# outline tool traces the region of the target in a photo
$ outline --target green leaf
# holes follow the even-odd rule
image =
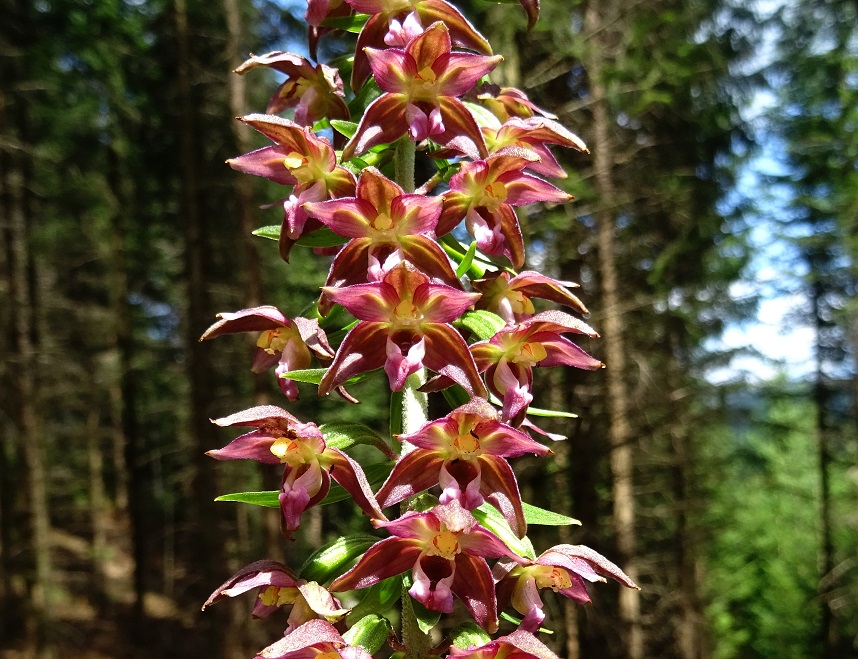
[[[343,573],[350,566],[353,561],[379,540],[378,538],[367,534],[357,534],[348,536],[342,536],[320,548],[307,558],[299,571],[301,578],[322,583],[334,576]]]
[[[459,319],[453,323],[457,327],[463,327],[468,329],[474,333],[480,340],[487,340],[491,338],[501,329],[507,325],[500,316],[485,310],[474,310],[468,311]]]
[[[481,628],[473,622],[464,622],[458,626],[451,632],[450,637],[452,645],[461,649],[466,649],[483,646],[491,641],[491,637]]]
[[[562,411],[557,411],[534,407],[530,406],[527,410],[527,414],[530,415],[540,417],[565,418],[578,418],[578,415],[574,413]],[[490,395],[490,402],[496,405],[502,405],[502,402],[495,395]]]
[[[226,494],[216,497],[215,501],[239,502],[254,505],[273,508],[279,508],[278,491],[261,491],[257,492],[246,492]]]
[[[332,127],[346,137],[350,139],[357,132],[358,124],[354,122],[334,119],[330,121]]]
[[[484,503],[471,512],[482,526],[496,534],[508,547],[521,556],[536,560],[535,552],[530,541],[526,538],[520,538],[515,534],[502,514],[495,508],[488,503]]]
[[[470,245],[467,251],[456,270],[456,276],[460,278],[466,274],[470,268],[476,253],[477,245],[475,240]]]
[[[452,409],[455,409],[469,402],[470,397],[466,390],[459,385],[454,385],[445,389],[441,392],[445,399]]]
[[[327,370],[328,369],[321,368],[319,369],[306,369],[290,371],[280,374],[281,379],[282,378],[293,380],[299,382],[319,385]]]
[[[516,625],[520,625],[522,621],[519,619],[507,613],[503,612],[500,615],[501,618]],[[541,627],[537,631],[547,634],[554,634],[553,630]]]
[[[253,235],[276,241],[279,241],[281,229],[281,225],[271,225],[262,227],[252,231]]]
[[[328,247],[337,246],[345,243],[349,239],[340,236],[327,227],[324,227],[300,237],[296,243],[297,245],[309,247]]]
[[[578,418],[577,414],[569,412],[549,410],[540,408],[528,407],[527,414],[530,415],[540,417],[569,418]]]
[[[582,525],[579,520],[523,502],[522,505],[525,519],[528,524],[553,526],[576,525]]]
[[[279,491],[245,492],[226,494],[217,497],[214,501],[223,502],[237,502],[272,508],[279,508]],[[382,483],[391,472],[394,462],[389,461],[380,463],[371,464],[363,467],[364,473],[370,485],[374,488]],[[349,499],[353,496],[346,490],[336,483],[332,483],[329,493],[319,505],[327,505]]]
[[[403,429],[403,413],[402,408],[403,394],[401,390],[397,392],[391,392],[389,404],[389,426],[392,435],[397,435],[402,433]]]
[[[463,101],[465,105],[474,117],[477,123],[482,127],[488,127],[496,130],[500,128],[502,124],[498,118],[491,112],[481,105],[467,101]]]
[[[319,428],[322,433],[327,445],[338,450],[345,450],[356,445],[369,445],[376,448],[393,461],[398,457],[377,433],[364,424],[353,422],[335,422],[321,425]]]
[[[289,371],[280,374],[279,377],[305,383],[314,384],[319,385],[327,370],[328,369],[321,368],[317,369],[308,369]],[[370,371],[355,376],[347,380],[345,384],[354,384],[363,380],[371,375],[376,371]]]
[[[369,18],[370,14],[357,13],[351,16],[341,17],[328,17],[320,24],[325,27],[329,27],[343,30],[348,32],[359,33]]]
[[[370,614],[361,618],[343,635],[343,639],[351,646],[359,646],[363,648],[371,655],[376,653],[383,647],[392,631],[392,626],[387,619],[375,614]]]
[[[396,575],[380,582],[363,591],[365,594],[363,598],[350,612],[349,617],[361,618],[371,613],[383,613],[389,609],[402,595],[402,575]]]

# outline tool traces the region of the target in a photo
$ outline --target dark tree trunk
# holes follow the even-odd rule
[[[601,290],[601,328],[607,365],[607,400],[610,422],[609,437],[611,450],[610,463],[612,476],[613,506],[619,564],[632,579],[637,581],[637,543],[635,527],[635,504],[633,486],[633,435],[629,417],[630,405],[626,377],[626,352],[622,323],[620,288],[615,260],[615,228],[613,214],[606,208],[616,202],[617,195],[612,175],[613,156],[607,101],[603,78],[602,49],[597,36],[584,61],[590,85],[590,94],[592,98],[592,131],[591,148],[593,155],[594,185],[600,208],[595,214],[598,235],[599,271]],[[628,659],[642,659],[644,655],[644,642],[641,624],[639,591],[625,588],[620,591],[619,611],[622,624],[625,651]],[[584,32],[599,36],[603,19],[595,2],[589,2],[584,17]]]

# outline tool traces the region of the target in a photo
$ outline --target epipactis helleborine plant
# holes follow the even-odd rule
[[[246,459],[282,468],[279,491],[227,494],[222,499],[276,507],[287,539],[300,527],[304,511],[333,497],[332,479],[384,537],[362,534],[340,537],[297,566],[264,559],[245,566],[216,589],[204,606],[249,592],[256,593],[253,617],[269,617],[286,608],[285,636],[257,653],[264,658],[364,659],[391,651],[410,657],[558,658],[536,635],[547,620],[539,590],[550,589],[581,604],[591,601],[585,584],[611,578],[630,588],[638,588],[621,569],[590,548],[562,543],[536,555],[526,534],[528,523],[575,523],[570,519],[523,503],[510,458],[553,455],[543,442],[561,437],[540,431],[528,418],[536,366],[567,366],[591,371],[604,366],[564,335],[598,336],[582,319],[558,310],[537,312],[534,298],[561,305],[580,315],[588,312],[566,283],[529,269],[516,206],[565,203],[572,196],[540,177],[565,177],[549,145],[587,151],[584,143],[517,89],[496,87],[486,78],[502,59],[460,11],[444,0],[307,0],[309,53],[315,60],[321,39],[340,30],[359,32],[354,59],[340,58],[345,70],[292,53],[274,52],[249,58],[236,72],[268,67],[286,76],[265,111],[240,119],[273,143],[227,161],[232,168],[282,184],[283,221],[256,233],[277,240],[284,261],[301,244],[333,258],[318,298],[293,317],[270,305],[221,314],[200,340],[249,331],[257,338],[251,371],[274,369],[286,405],[299,399],[299,383],[315,383],[322,397],[333,391],[356,403],[343,387],[371,376],[391,392],[391,423],[387,434],[353,422],[305,423],[277,405],[257,406],[213,421],[219,427],[251,429],[208,455],[220,460]],[[450,411],[433,420],[426,414],[426,395],[441,391]],[[347,453],[358,443],[377,448],[383,458],[363,465]],[[437,171],[414,191],[416,152]],[[457,599],[469,621],[451,628],[440,615],[454,613]],[[539,0],[519,0],[531,28],[538,19]],[[500,614],[517,627],[498,637]],[[391,613],[401,599],[401,616]]]

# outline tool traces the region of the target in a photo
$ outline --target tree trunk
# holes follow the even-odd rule
[[[196,102],[192,95],[192,57],[187,0],[173,0],[178,59],[177,63],[179,151],[181,171],[181,216],[185,226],[185,271],[187,308],[185,322],[186,371],[189,382],[190,412],[189,427],[195,519],[193,544],[197,587],[193,591],[203,598],[223,579],[223,542],[219,535],[218,517],[214,502],[216,495],[215,471],[205,453],[210,447],[211,426],[208,419],[214,416],[211,403],[213,372],[197,340],[211,318],[211,307],[207,279],[205,230],[200,200],[200,179],[197,167],[202,160],[197,132],[199,121]],[[214,659],[223,655],[224,625],[217,622],[225,612],[215,607],[204,614],[205,628],[203,635],[207,640],[206,654]]]
[[[602,208],[595,213],[598,235],[599,267],[602,303],[601,326],[607,365],[607,402],[610,421],[609,438],[611,450],[610,463],[612,476],[613,508],[619,564],[633,580],[637,581],[637,551],[635,529],[635,505],[633,487],[633,437],[629,417],[629,395],[626,383],[625,349],[621,315],[619,286],[615,257],[614,218],[605,206],[615,203],[617,197],[612,175],[613,156],[606,93],[598,44],[590,45],[585,62],[592,100],[592,144],[595,192]],[[626,654],[629,659],[642,659],[644,655],[644,642],[640,617],[640,598],[638,590],[622,588],[619,595],[619,610]],[[598,35],[601,21],[596,2],[589,2],[585,11],[584,33]]]
[[[834,550],[830,477],[832,459],[828,423],[828,387],[825,380],[822,333],[826,324],[821,312],[821,303],[824,292],[822,283],[817,280],[812,283],[811,293],[812,310],[816,333],[815,352],[816,365],[813,392],[813,398],[816,411],[816,429],[818,448],[818,464],[820,484],[821,570],[819,590],[820,596],[820,637],[823,650],[822,655],[823,659],[835,659],[837,642],[831,606],[832,592],[832,575],[834,568]],[[812,274],[817,271],[811,269]]]
[[[16,156],[10,159],[10,166],[4,173],[3,186],[9,193],[9,241],[7,245],[7,259],[12,277],[9,283],[10,317],[12,321],[12,343],[10,361],[14,370],[13,385],[17,436],[24,465],[33,568],[30,597],[34,623],[32,647],[40,659],[46,659],[55,655],[51,636],[52,614],[51,608],[52,562],[50,543],[50,519],[44,453],[45,436],[38,430],[37,389],[35,374],[39,372],[36,339],[36,313],[32,256],[29,237],[34,215],[28,199],[28,167],[24,160],[28,155],[24,153],[25,141],[21,139]],[[23,112],[17,112],[19,135],[26,135]]]
[[[120,428],[113,430],[121,436],[122,461],[129,475],[118,478],[117,499],[125,495],[129,516],[132,554],[134,562],[133,585],[134,596],[133,615],[135,620],[134,629],[138,630],[145,614],[144,600],[148,585],[148,542],[149,532],[146,511],[147,469],[141,456],[144,452],[143,439],[139,429],[138,412],[138,387],[134,364],[136,347],[133,328],[128,269],[130,254],[127,241],[127,217],[133,215],[128,173],[124,169],[125,152],[123,139],[118,126],[114,126],[108,157],[110,165],[108,180],[113,197],[110,230],[110,285],[114,322],[114,336],[118,359],[118,387],[112,387],[112,391],[119,394],[114,406]],[[114,121],[118,123],[121,119],[115,116]]]

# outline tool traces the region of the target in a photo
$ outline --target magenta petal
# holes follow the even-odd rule
[[[294,185],[298,182],[283,163],[287,155],[287,151],[281,146],[268,146],[230,159],[226,161],[234,170],[244,173],[266,178],[282,185]]]
[[[400,296],[394,286],[385,282],[354,285],[344,288],[323,287],[323,291],[334,302],[342,305],[354,316],[362,321],[380,322],[389,320],[392,310],[400,303]]]
[[[454,580],[455,564],[452,560],[436,556],[422,555],[415,564],[412,573],[413,583],[408,592],[416,600],[429,610],[445,613],[452,613],[454,604],[451,585]]]
[[[459,97],[469,91],[483,77],[492,71],[504,58],[499,55],[490,57],[468,53],[454,52],[449,52],[440,56],[433,67],[443,72],[440,76],[440,93],[446,96]]]
[[[422,551],[415,540],[396,537],[391,537],[380,541],[371,546],[354,567],[331,583],[329,590],[334,591],[344,591],[364,588],[375,584],[389,577],[405,572],[413,567]]]
[[[445,128],[444,132],[434,138],[439,143],[456,149],[475,160],[489,156],[483,134],[470,111],[457,99],[445,96],[438,98],[438,103]]]
[[[291,321],[273,306],[266,305],[242,310],[232,313],[221,313],[217,315],[219,320],[205,331],[200,340],[206,340],[227,334],[274,329],[281,327],[287,327],[291,326]]]
[[[353,500],[369,518],[379,520],[386,520],[371,490],[370,486],[360,465],[342,452],[332,448],[328,448],[323,455],[331,461],[330,476],[346,490],[351,495]]]
[[[449,416],[427,423],[413,434],[397,435],[398,441],[407,442],[427,451],[436,452],[445,449],[448,444],[458,435],[459,424]]]
[[[439,21],[449,27],[450,39],[455,44],[468,49],[488,54],[492,52],[491,45],[455,7],[444,0],[422,0],[416,4],[417,12],[423,25],[431,25]],[[447,46],[447,52],[451,48]]]
[[[512,180],[505,183],[507,194],[506,202],[512,205],[525,205],[542,202],[562,203],[571,200],[572,196],[553,185],[537,177],[520,173]]]
[[[316,619],[308,621],[289,634],[260,652],[256,659],[312,659],[322,651],[335,651],[348,645],[330,622]]]
[[[280,458],[271,453],[270,448],[276,438],[264,430],[256,430],[238,437],[222,449],[209,451],[205,454],[218,460],[226,460],[249,459],[265,464],[281,464]]]
[[[513,559],[518,563],[523,564],[528,560],[519,556],[508,547],[498,536],[484,528],[476,525],[470,532],[459,536],[459,542],[462,550],[472,555],[479,556],[485,558],[494,558],[507,557]]]
[[[588,354],[575,344],[562,337],[558,336],[553,339],[540,341],[541,345],[546,349],[547,357],[540,362],[540,366],[550,367],[555,366],[569,366],[586,370],[597,370],[604,367],[603,363]]]
[[[282,564],[271,560],[259,560],[242,568],[228,579],[212,593],[203,605],[202,610],[226,597],[234,597],[253,589],[266,586],[293,587],[297,586],[297,577],[289,568]]]
[[[424,235],[400,236],[399,241],[402,251],[406,256],[408,261],[422,272],[434,278],[439,279],[449,285],[461,288],[461,283],[451,265],[448,257],[436,241]]]
[[[485,452],[493,455],[507,458],[520,456],[530,452],[536,455],[547,455],[553,453],[548,447],[534,440],[524,432],[494,420],[490,420],[479,424],[475,431],[478,435],[481,446]]]
[[[342,384],[355,375],[379,368],[384,364],[386,356],[385,352],[387,337],[387,325],[383,323],[362,322],[350,331],[344,339],[333,362],[320,383],[319,394],[323,396]]]
[[[377,214],[376,210],[371,203],[362,199],[348,198],[311,203],[304,203],[303,208],[309,216],[317,219],[339,235],[349,238],[357,238],[367,236],[371,222]]]
[[[583,604],[589,604],[592,600],[586,588],[585,582],[578,576],[574,574],[569,574],[573,584],[569,588],[560,589],[558,592],[563,596]]]
[[[389,476],[376,495],[380,507],[385,508],[423,491],[437,484],[442,460],[437,454],[426,450],[416,449],[401,456],[395,465]]]
[[[457,319],[482,296],[478,293],[469,293],[454,289],[448,286],[427,283],[417,287],[413,297],[414,303],[427,321],[434,323],[447,323]]]
[[[505,460],[493,456],[483,455],[480,459],[482,470],[483,492],[488,502],[500,511],[515,533],[520,537],[524,537],[528,528],[523,513],[521,498],[514,472]]]
[[[464,387],[472,396],[485,397],[486,393],[484,385],[477,372],[476,366],[466,344],[459,333],[453,328],[447,325],[439,324],[432,324],[424,328],[424,338],[426,342],[426,355],[424,362],[430,369]]]
[[[494,582],[486,561],[482,558],[464,553],[456,555],[456,569],[452,586],[452,590],[462,601],[477,623],[492,634],[498,629],[497,609]]]
[[[443,197],[429,197],[417,194],[404,194],[392,200],[391,207],[391,214],[396,217],[397,230],[402,233],[412,235],[428,233],[434,230],[440,217],[443,206]]]
[[[364,153],[375,145],[393,142],[407,132],[406,109],[406,100],[403,95],[386,93],[379,97],[368,106],[362,118],[355,134],[343,149],[342,160],[347,161]]]
[[[394,48],[379,50],[372,48],[365,48],[365,53],[378,86],[385,92],[394,93],[406,93],[411,79],[417,74],[418,70],[412,57],[402,50]]]
[[[407,377],[421,369],[425,355],[425,343],[423,339],[419,339],[408,346],[407,352],[403,353],[401,346],[388,337],[386,344],[386,351],[387,357],[384,368],[389,380],[391,391],[400,391],[405,384]]]

